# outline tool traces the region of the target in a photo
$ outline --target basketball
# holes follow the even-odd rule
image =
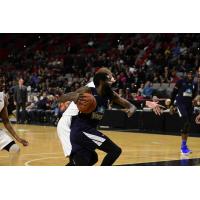
[[[97,104],[96,101],[95,97],[91,94],[87,93],[84,93],[83,95],[83,99],[82,97],[79,101],[78,99],[77,106],[80,112],[85,113],[90,113],[95,110]]]

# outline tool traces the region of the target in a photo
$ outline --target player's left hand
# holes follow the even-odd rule
[[[198,124],[200,124],[200,114],[196,117],[195,122]]]

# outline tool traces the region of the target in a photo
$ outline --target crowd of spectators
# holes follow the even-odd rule
[[[150,99],[155,95],[161,97],[168,97],[169,93],[165,92],[159,93],[157,89],[163,85],[166,89],[172,85],[184,75],[186,69],[191,69],[195,72],[200,63],[199,46],[200,34],[0,34],[0,73],[3,74],[5,81],[4,89],[10,96],[10,112],[14,108],[12,96],[14,93],[14,89],[17,83],[17,78],[23,78],[27,87],[28,95],[28,102],[26,108],[29,114],[27,118],[29,122],[35,119],[41,119],[38,121],[50,120],[54,121],[55,119],[48,119],[49,113],[53,113],[55,117],[59,114],[57,107],[57,99],[61,94],[73,91],[91,81],[95,71],[100,67],[107,66],[113,73],[117,82],[112,86],[121,96],[129,100],[137,103],[145,99]],[[35,111],[40,109],[40,113]]]

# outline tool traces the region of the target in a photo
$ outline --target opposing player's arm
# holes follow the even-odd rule
[[[80,94],[87,93],[91,93],[91,88],[86,86],[85,86],[83,87],[82,87],[76,90],[76,92]]]
[[[126,109],[122,110],[125,111],[127,113],[128,117],[131,117],[134,113],[136,111],[136,107],[128,101],[125,99],[121,97],[115,92],[114,93],[113,102],[119,105],[120,105]]]
[[[9,132],[17,141],[21,143],[25,146],[29,145],[27,144],[29,143],[25,140],[19,137],[16,133],[11,124],[9,120],[7,108],[8,102],[7,98],[5,95],[4,100],[5,104],[4,107],[1,112],[0,115],[2,119],[2,121],[5,127]]]

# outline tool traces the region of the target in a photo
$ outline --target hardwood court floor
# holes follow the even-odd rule
[[[163,161],[180,160],[180,136],[161,135],[157,134],[137,133],[124,132],[112,131],[101,131],[107,135],[116,143],[122,148],[122,154],[115,164],[116,165],[120,165],[146,163]],[[63,166],[68,163],[68,159],[64,158],[62,150],[56,131],[56,127],[52,127],[31,125],[13,125],[18,134],[22,137],[28,140],[30,144],[27,148],[20,145],[21,149],[21,152],[18,158],[12,158],[7,151],[0,151],[0,166],[10,166],[8,165],[17,166]],[[189,145],[194,152],[189,156],[190,159],[195,158],[200,158],[200,137],[190,137],[188,143]],[[96,165],[100,165],[102,159],[105,154],[97,150],[99,157],[99,161]],[[3,127],[2,123],[0,127]]]

